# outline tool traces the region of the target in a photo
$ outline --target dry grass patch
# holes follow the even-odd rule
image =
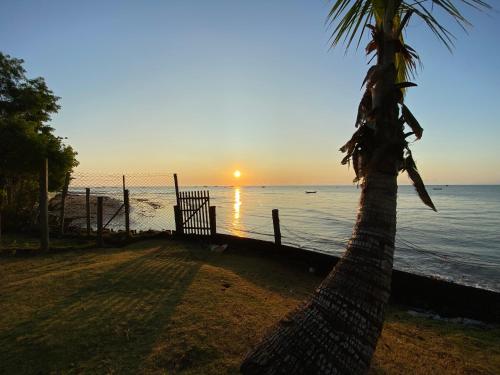
[[[381,374],[498,374],[500,367],[500,331],[499,327],[490,329],[466,327],[458,324],[448,323],[422,318],[415,318],[403,311],[390,307],[382,335],[378,345],[372,365],[372,373]]]
[[[267,328],[314,290],[321,279],[302,270],[271,259],[229,252],[221,254],[211,253],[205,246],[168,241],[149,241],[118,249],[77,251],[24,258],[0,258],[0,373],[29,374],[33,373],[92,374],[128,373],[133,374],[217,374],[236,373],[242,357],[251,345],[255,344]],[[372,373],[389,374],[493,374],[500,366],[500,334],[498,329],[483,330],[413,318],[400,309],[392,307],[373,364]]]

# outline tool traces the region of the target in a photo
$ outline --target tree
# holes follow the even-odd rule
[[[396,0],[335,0],[328,17],[334,27],[331,41],[334,46],[344,40],[348,49],[355,41],[359,45],[367,28],[372,34],[366,49],[367,55],[374,54],[376,63],[369,69],[363,84],[366,89],[360,103],[355,125],[357,129],[352,137],[341,149],[346,155],[341,164],[352,163],[356,176],[355,182],[360,182],[362,188],[356,223],[345,253],[338,263],[309,299],[281,320],[246,357],[241,366],[242,374],[359,374],[367,371],[383,325],[385,305],[389,300],[396,229],[396,213],[397,175],[403,171],[407,172],[423,202],[431,208],[436,210],[418,172],[408,145],[408,137],[421,138],[423,130],[404,103],[405,89],[416,85],[407,79],[415,73],[419,59],[415,50],[405,43],[403,36],[411,16],[419,17],[449,50],[453,45],[453,35],[435,18],[436,10],[441,14],[447,14],[464,28],[469,24],[456,6],[457,2],[479,9],[487,9],[490,5],[480,0],[426,0],[418,1]]]
[[[32,220],[32,213],[38,199],[38,174],[41,163],[44,158],[49,158],[49,189],[53,191],[61,188],[66,174],[78,164],[76,160],[76,153],[70,146],[63,143],[63,139],[53,134],[54,129],[47,125],[52,115],[59,110],[58,99],[48,88],[43,78],[28,79],[22,65],[24,60],[13,58],[0,52],[0,211],[6,219],[4,224],[13,229],[20,229],[30,224]]]

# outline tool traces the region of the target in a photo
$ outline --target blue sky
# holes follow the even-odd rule
[[[368,66],[362,49],[344,54],[342,47],[330,51],[325,20],[330,4],[323,0],[282,0],[242,1],[238,0],[52,1],[2,0],[0,7],[0,36],[2,52],[25,59],[29,76],[45,76],[49,86],[61,99],[62,110],[53,118],[53,125],[79,152],[80,170],[104,173],[176,171],[189,183],[228,183],[235,168],[243,172],[243,184],[350,183],[353,173],[339,164],[342,156],[337,149],[351,136],[357,105],[361,95],[360,85]],[[425,129],[423,140],[413,145],[415,158],[427,183],[500,183],[500,159],[498,155],[500,107],[498,91],[500,84],[500,19],[497,11],[486,14],[464,9],[474,25],[467,35],[446,20],[457,37],[455,52],[451,55],[419,21],[411,22],[406,41],[419,51],[425,67],[415,80],[420,86],[408,92],[407,103]]]

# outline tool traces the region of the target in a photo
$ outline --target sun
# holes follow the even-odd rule
[[[233,175],[235,178],[239,178],[241,176],[241,172],[239,170],[235,170],[233,173]]]

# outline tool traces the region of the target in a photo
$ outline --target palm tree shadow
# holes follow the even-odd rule
[[[204,248],[199,247],[191,250],[192,256],[204,263],[211,266],[222,268],[231,272],[253,284],[261,288],[280,294],[292,295],[298,298],[302,298],[310,294],[322,282],[322,277],[312,274],[306,264],[291,260],[284,254],[269,253],[245,247],[230,247],[227,251],[222,253],[212,252],[208,246]]]

